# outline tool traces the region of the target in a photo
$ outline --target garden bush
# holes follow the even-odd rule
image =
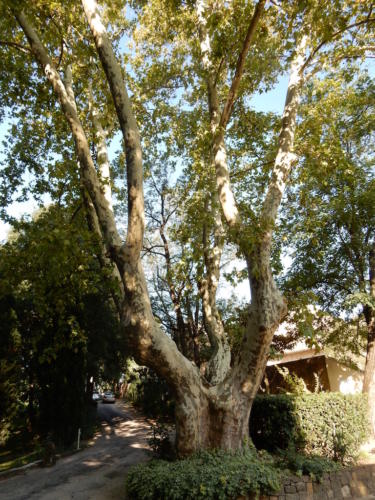
[[[298,395],[286,394],[257,396],[254,402],[250,419],[250,435],[257,449],[264,449],[271,452],[291,448],[305,453],[323,456],[344,463],[349,463],[355,460],[358,454],[360,445],[364,442],[368,434],[368,412],[367,399],[365,395],[345,395],[338,393],[319,393]]]
[[[296,452],[295,448],[289,448],[285,451],[278,450],[277,458],[277,462],[280,468],[289,470],[298,476],[306,475],[318,482],[322,481],[324,473],[328,473],[339,470],[342,466],[336,462],[328,458],[314,455],[308,455]]]
[[[140,408],[147,416],[155,418],[160,418],[169,420],[173,418],[174,412],[174,401],[167,384],[164,380],[159,378],[154,371],[145,367],[141,367],[132,362],[127,369],[126,378],[127,385],[126,398],[132,402],[136,406]]]
[[[169,462],[162,460],[153,460],[145,464],[141,464],[131,468],[126,479],[126,486],[127,498],[133,500],[160,499],[167,500],[230,499],[260,493],[268,494],[280,489],[280,471],[275,465],[273,459],[265,452],[258,453],[254,448],[247,447],[241,451],[233,452],[218,451],[212,452],[202,451],[186,459]]]

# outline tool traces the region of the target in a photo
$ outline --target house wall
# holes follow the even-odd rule
[[[306,387],[310,392],[314,392],[316,384],[315,373],[319,378],[320,388],[325,391],[329,391],[333,389],[330,386],[324,354],[320,356],[315,356],[308,359],[304,359],[283,363],[276,365],[267,366],[265,374],[261,386],[261,391],[276,394],[284,391],[287,387],[281,374],[279,373],[277,368],[287,368],[290,374],[295,374],[304,380]]]
[[[332,358],[326,357],[326,362],[328,378],[329,380],[330,390],[334,392],[340,392],[344,394],[353,394],[360,393],[362,390],[363,375],[361,371],[355,370],[339,363]]]

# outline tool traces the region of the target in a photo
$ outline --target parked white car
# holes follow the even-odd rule
[[[109,391],[106,391],[103,395],[103,403],[115,403],[115,397],[113,393]]]
[[[102,400],[102,399],[101,395],[97,392],[93,392],[92,396],[92,400],[97,403]]]

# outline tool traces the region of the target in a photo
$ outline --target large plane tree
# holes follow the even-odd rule
[[[177,450],[181,456],[201,448],[240,448],[247,438],[249,414],[263,374],[273,333],[287,312],[286,302],[275,284],[271,263],[272,237],[280,204],[291,170],[298,163],[293,148],[299,98],[308,75],[330,65],[342,64],[346,57],[364,57],[368,44],[367,36],[374,20],[371,5],[354,1],[334,1],[282,2],[251,1],[133,2],[126,20],[123,2],[105,2],[100,6],[93,0],[55,2],[40,0],[36,2],[2,2],[1,28],[3,105],[15,109],[23,129],[18,151],[20,161],[11,161],[4,170],[13,182],[22,175],[22,167],[32,162],[38,179],[47,167],[52,180],[44,179],[44,189],[66,197],[68,191],[63,179],[81,193],[93,230],[100,234],[103,242],[102,260],[112,264],[119,283],[116,305],[127,341],[137,361],[152,368],[168,382],[176,397]],[[184,127],[195,126],[194,149],[190,147],[191,159],[183,167],[200,179],[195,185],[196,195],[203,202],[195,222],[202,218],[203,271],[199,285],[211,355],[205,370],[200,370],[165,332],[153,314],[141,256],[145,226],[143,157],[147,158],[150,141],[145,139],[163,119],[163,110],[169,120],[159,152],[162,156],[170,146],[176,126],[184,135]],[[242,186],[231,182],[230,168],[235,156],[234,121],[243,129],[242,154],[250,163],[254,160],[246,150],[246,124],[250,111],[249,99],[255,93],[271,87],[281,73],[288,70],[290,75],[277,145],[273,144],[264,165],[259,159]],[[222,250],[227,241],[235,247],[238,255],[245,261],[251,294],[246,329],[236,355],[231,354],[226,332],[216,304]],[[105,126],[112,134],[116,129],[115,115],[122,134],[125,157],[127,206],[126,237],[118,229],[112,204]],[[130,63],[134,53],[119,50],[120,42],[135,32],[134,68]],[[36,134],[35,151],[39,149],[40,158],[29,155]],[[190,113],[190,122],[183,122],[178,110]],[[62,174],[61,157],[66,159],[69,166]],[[169,110],[174,107],[176,120],[172,120]],[[146,92],[155,87],[159,90],[152,95]],[[143,105],[149,96],[150,108]],[[132,99],[126,88],[132,88]]]

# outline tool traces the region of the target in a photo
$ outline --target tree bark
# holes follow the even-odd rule
[[[118,283],[120,291],[120,296],[114,292],[112,294],[113,303],[118,313],[120,314],[124,291],[118,267],[107,257],[107,251],[97,213],[94,205],[86,191],[82,173],[83,169],[78,161],[79,170],[81,174],[81,195],[89,228],[98,238],[100,243],[100,252],[98,259],[102,268],[107,267],[112,268],[113,279]],[[93,103],[91,87],[89,88],[89,106],[93,119],[94,128],[98,141],[98,159],[101,189],[109,209],[113,215],[112,200],[112,194],[110,184],[110,168],[104,131],[100,123]],[[71,66],[69,64],[65,71],[64,85],[71,105],[77,115],[77,109],[73,87],[73,79]]]
[[[89,110],[91,115],[96,142],[97,154],[97,161],[102,189],[105,199],[107,200],[109,209],[113,212],[112,199],[112,194],[110,172],[110,164],[108,154],[107,142],[106,139],[107,135],[101,123],[99,113],[95,104],[92,91],[91,83],[90,82],[88,91],[89,105]]]
[[[176,397],[176,433],[177,447],[180,456],[187,456],[198,449],[219,449],[236,450],[242,448],[247,442],[249,438],[249,418],[252,401],[247,398],[243,399],[239,396],[234,396],[231,390],[226,386],[220,389],[216,388],[207,389],[203,386],[192,391],[189,387]]]
[[[175,344],[160,328],[153,316],[142,265],[139,257],[138,246],[142,243],[143,227],[143,197],[142,182],[138,183],[137,188],[130,196],[129,208],[134,221],[128,225],[128,234],[132,233],[131,238],[127,238],[125,252],[121,243],[110,207],[101,190],[99,178],[96,173],[85,133],[80,122],[75,108],[57,71],[33,28],[23,12],[14,13],[29,42],[33,55],[42,68],[60,102],[63,113],[71,128],[79,161],[83,171],[84,181],[95,209],[109,252],[110,258],[118,264],[121,277],[124,287],[125,298],[122,313],[122,323],[137,361],[152,368],[170,384],[177,392],[182,387],[199,384],[199,371],[178,350]],[[132,181],[143,175],[138,162],[142,158],[137,153],[138,144],[133,142],[135,149],[132,154],[138,160],[127,165]],[[107,64],[111,78],[111,64],[114,60],[114,55]],[[110,51],[110,46],[105,45],[106,50]],[[105,51],[102,55],[103,59],[107,56]],[[137,218],[139,226],[135,228]],[[127,108],[126,113],[132,112]],[[138,189],[142,192],[139,197]]]
[[[249,249],[249,243],[246,239],[246,234],[230,183],[225,144],[225,127],[230,117],[230,111],[233,107],[235,95],[230,92],[224,109],[225,113],[220,115],[219,102],[211,59],[211,49],[205,14],[206,5],[203,0],[198,3],[197,11],[199,27],[202,62],[206,75],[212,139],[212,157],[216,175],[217,190],[224,217],[234,236],[234,240],[240,248],[247,262],[249,280],[251,291],[251,301],[247,331],[244,337],[240,354],[235,361],[229,379],[243,399],[251,401],[259,386],[266,364],[269,348],[274,332],[287,311],[286,305],[273,279],[270,263],[270,257],[273,227],[284,190],[294,159],[293,149],[296,118],[303,76],[307,36],[301,36],[292,61],[290,76],[279,138],[279,146],[268,191],[261,212],[259,223],[262,233],[258,243]],[[251,44],[246,40],[240,55],[234,79],[231,88],[237,88],[243,65],[243,60]],[[264,5],[259,1],[253,16],[250,32],[254,33],[255,27],[259,22]]]
[[[82,4],[94,39],[97,51],[109,85],[119,121],[125,145],[127,176],[128,200],[128,223],[126,243],[122,250],[128,263],[128,268],[130,262],[136,263],[140,256],[143,244],[144,226],[143,170],[141,145],[139,132],[128,95],[123,80],[121,69],[115,57],[104,26],[101,20],[98,6],[96,0],[82,0]]]
[[[200,291],[202,298],[205,328],[213,351],[208,363],[206,373],[206,377],[213,386],[224,380],[230,368],[231,356],[230,347],[228,343],[222,320],[216,305],[216,294],[220,277],[220,265],[222,253],[224,245],[224,230],[221,217],[217,193],[214,191],[211,201],[211,214],[214,220],[213,225],[213,241],[212,248],[209,242],[209,237],[206,226],[203,232],[203,242],[205,269],[205,275],[200,285]]]
[[[307,40],[307,36],[302,36],[296,48],[296,52],[291,64],[291,70],[282,120],[282,125],[279,137],[279,147],[275,160],[271,179],[262,208],[259,223],[262,235],[250,251],[245,248],[243,250],[246,257],[251,295],[251,304],[249,309],[248,324],[238,357],[235,361],[232,375],[234,384],[251,398],[255,396],[254,390],[258,390],[266,365],[270,345],[276,329],[287,312],[287,306],[285,301],[277,287],[273,278],[270,260],[271,254],[272,233],[278,210],[290,171],[293,165],[294,157],[293,150],[296,119],[303,77],[302,71],[304,63]]]
[[[367,326],[367,350],[363,384],[363,392],[368,395],[369,412],[371,429],[372,435],[375,436],[375,312],[373,308],[368,305],[364,306],[364,314]],[[369,253],[369,273],[370,295],[371,300],[375,300],[375,243]]]
[[[91,157],[89,145],[81,123],[78,116],[75,103],[67,91],[65,86],[51,59],[48,55],[37,34],[23,12],[16,11],[14,14],[19,24],[23,30],[29,42],[31,50],[36,60],[42,68],[45,75],[51,84],[56,95],[59,100],[66,119],[71,129],[75,144],[76,152],[82,172],[82,179],[93,203],[97,214],[108,251],[113,257],[118,255],[118,249],[123,245],[118,234],[112,210],[109,210],[108,203],[100,189],[100,185],[93,161]],[[117,265],[121,266],[121,262],[117,259]]]

